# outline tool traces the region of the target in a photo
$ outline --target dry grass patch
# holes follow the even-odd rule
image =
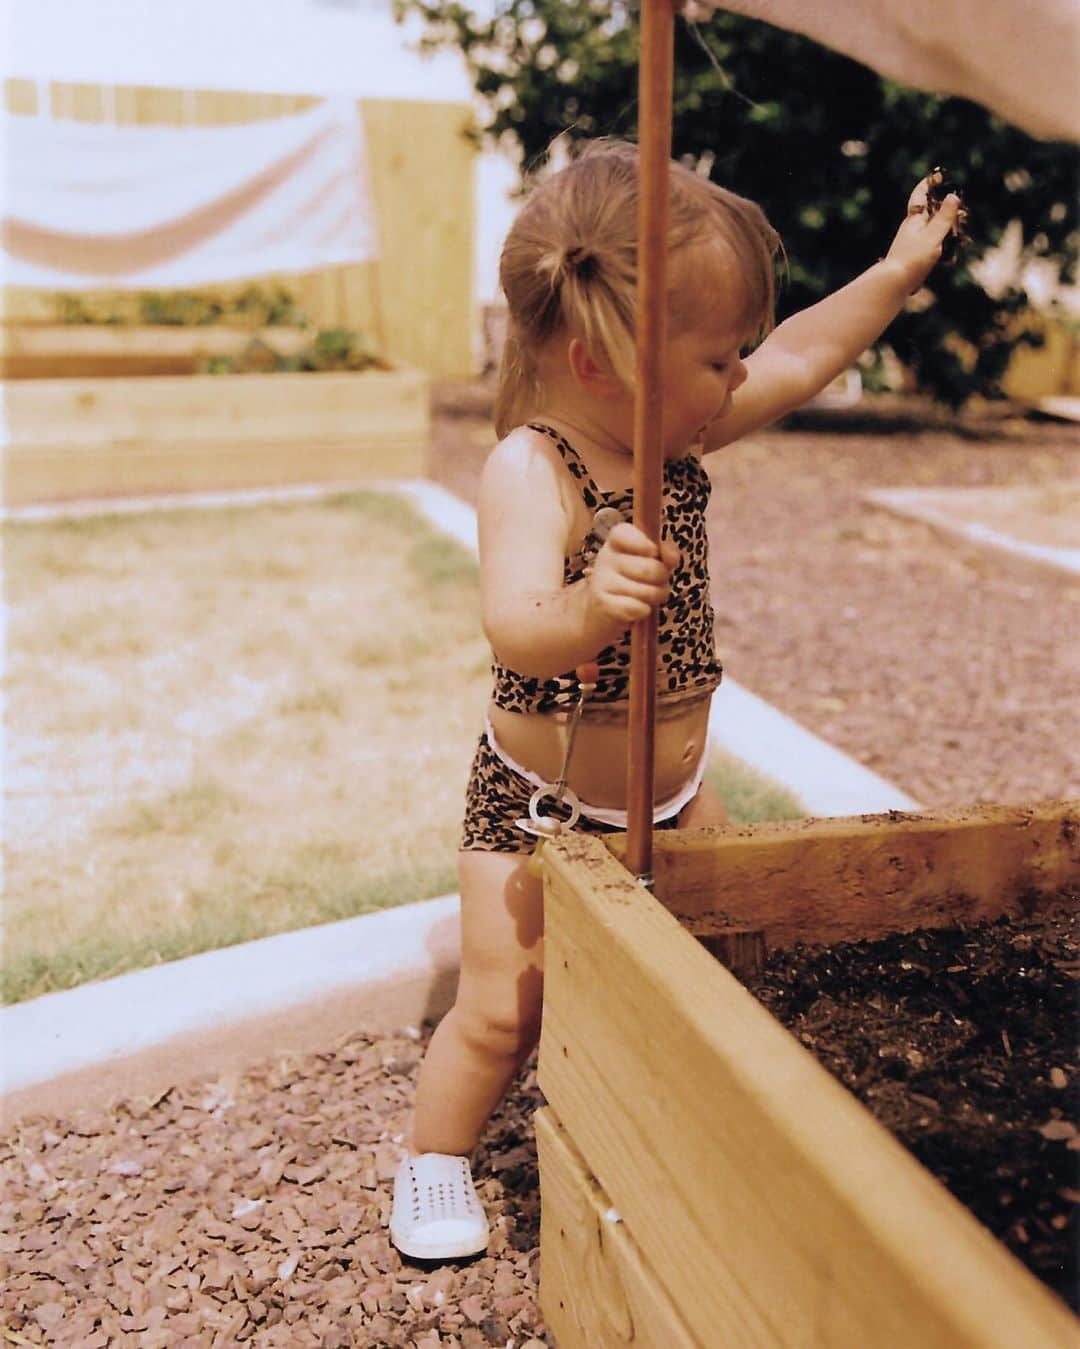
[[[359,492],[321,502],[211,511],[188,510],[6,527],[5,538],[7,607],[6,884],[3,998],[10,1002],[217,947],[436,895],[453,889],[464,784],[489,687],[489,653],[480,629],[478,569],[466,551],[429,528],[405,501],[388,494]],[[737,820],[800,814],[797,804],[733,760],[716,764],[713,778]]]
[[[437,535],[400,498],[357,492],[322,503],[215,511],[188,511],[7,527],[5,539],[7,600],[6,905],[4,996],[9,1001],[217,946],[416,899],[453,888],[462,786],[486,695],[488,654],[480,629],[476,565],[459,547]]]

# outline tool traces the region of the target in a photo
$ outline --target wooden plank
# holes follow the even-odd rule
[[[941,926],[1021,911],[1031,896],[1080,883],[1080,801],[1058,801],[1026,806],[988,805],[910,815],[896,813],[848,818],[815,819],[657,833],[654,840],[655,895],[673,912],[687,916],[721,914],[730,924],[763,929],[768,947],[871,938],[920,926]],[[620,859],[626,847],[624,836],[614,836],[608,845]]]
[[[541,1308],[548,1331],[555,1336],[559,1349],[615,1349],[622,1345],[651,1346],[661,1349],[714,1349],[692,1337],[680,1312],[671,1302],[605,1194],[587,1168],[566,1131],[550,1109],[542,1109],[534,1115],[541,1180]]]
[[[138,493],[176,492],[317,482],[359,482],[426,473],[430,430],[426,376],[413,370],[349,375],[169,376],[129,379],[13,381],[0,385],[5,404],[8,440],[3,454],[3,501],[9,507],[52,501]]]
[[[474,118],[469,104],[409,103],[387,100],[362,100],[380,244],[379,293],[387,357],[447,377],[461,377],[472,373],[472,308],[474,185],[476,146],[467,136]]]
[[[597,838],[572,834],[548,846],[545,870],[545,1004],[539,1068],[540,1087],[693,1332],[703,1343],[748,1349],[780,1345],[834,1349],[1058,1349],[1075,1337],[1076,1324],[1066,1309],[1024,1269],[626,872]]]
[[[46,378],[85,378],[107,376],[197,373],[202,362],[213,356],[238,356],[253,339],[261,340],[282,355],[294,355],[313,344],[314,332],[283,327],[256,330],[224,325],[184,327],[158,326],[54,325],[0,326],[0,377],[7,379]]]
[[[4,106],[6,111],[21,115],[35,115],[38,111],[38,93],[36,81],[26,79],[6,78],[3,83]]]
[[[206,440],[269,443],[282,440],[335,439],[346,443],[360,436],[427,429],[427,377],[418,371],[195,376],[9,381],[3,384],[9,445],[56,446],[77,454],[82,446],[191,443]]]
[[[196,445],[165,447],[92,448],[76,454],[59,453],[53,448],[4,450],[2,504],[8,508],[57,502],[117,497],[246,489],[322,483],[356,486],[382,479],[425,476],[427,465],[427,438],[387,435],[380,437],[358,437],[346,442],[305,439],[262,444],[207,440]]]

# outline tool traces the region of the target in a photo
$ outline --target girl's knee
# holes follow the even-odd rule
[[[538,1041],[541,1020],[543,977],[538,969],[529,969],[518,974],[512,996],[507,989],[501,996],[484,997],[462,990],[453,1010],[459,1033],[469,1046],[484,1053],[509,1058],[516,1058],[528,1052]]]

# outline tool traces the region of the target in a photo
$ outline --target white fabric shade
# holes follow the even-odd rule
[[[1080,141],[1080,0],[901,0],[723,0],[722,8],[800,33],[862,62],[883,75],[913,87],[976,100],[1036,137]]]
[[[193,287],[271,274],[299,273],[368,260],[377,255],[374,209],[368,180],[362,122],[354,101],[333,98],[302,114],[246,124],[208,127],[124,126],[2,114],[0,143],[6,144],[7,182],[0,239],[0,264],[6,284],[46,289],[140,289]]]

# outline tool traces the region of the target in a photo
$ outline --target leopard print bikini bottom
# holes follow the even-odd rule
[[[475,753],[466,790],[466,804],[461,849],[465,851],[489,851],[519,854],[530,854],[536,846],[536,836],[522,828],[517,821],[529,818],[529,801],[541,780],[526,776],[497,745],[490,727],[486,727]],[[696,794],[703,776],[708,755],[706,749],[694,778],[674,799],[658,805],[657,829],[677,828],[680,814]],[[573,828],[579,832],[598,834],[626,832],[625,822],[614,823],[609,819],[591,818],[589,812],[597,809],[582,803],[582,813]],[[566,802],[557,803],[546,797],[542,804],[543,813],[565,821],[571,817],[571,806]],[[600,811],[603,815],[618,816],[620,812]]]

